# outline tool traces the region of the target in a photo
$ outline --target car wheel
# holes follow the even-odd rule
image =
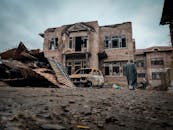
[[[99,85],[99,88],[103,88],[103,85]]]

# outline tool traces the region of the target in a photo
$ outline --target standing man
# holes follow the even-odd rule
[[[137,72],[135,64],[134,65],[133,60],[129,60],[131,61],[127,63],[125,67],[124,65],[124,75],[127,77],[128,87],[130,90],[135,89],[135,88],[137,84]]]

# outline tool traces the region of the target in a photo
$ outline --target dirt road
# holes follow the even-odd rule
[[[126,89],[119,90],[112,88],[104,88],[100,89],[92,88],[63,89],[51,88],[22,88],[4,87],[0,86],[0,130],[77,130],[81,129],[100,130],[120,130],[118,129],[127,130],[173,130],[173,92],[162,92],[150,90],[140,90],[134,91]]]

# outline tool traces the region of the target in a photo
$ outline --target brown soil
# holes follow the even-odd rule
[[[119,129],[128,130],[173,130],[173,92],[171,91],[163,92],[151,90],[136,90],[138,91],[129,90],[125,88],[120,90],[112,88],[103,88],[99,89],[93,88],[60,89],[56,88],[32,88],[28,87],[24,88],[9,87],[1,84],[0,87],[0,130],[77,130],[81,129],[100,130],[121,130]]]

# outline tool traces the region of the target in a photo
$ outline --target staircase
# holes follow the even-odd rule
[[[51,66],[55,73],[57,79],[59,83],[60,83],[68,87],[75,87],[74,84],[73,84],[68,76],[68,75],[63,65],[54,60],[55,59],[48,58],[48,60]]]

